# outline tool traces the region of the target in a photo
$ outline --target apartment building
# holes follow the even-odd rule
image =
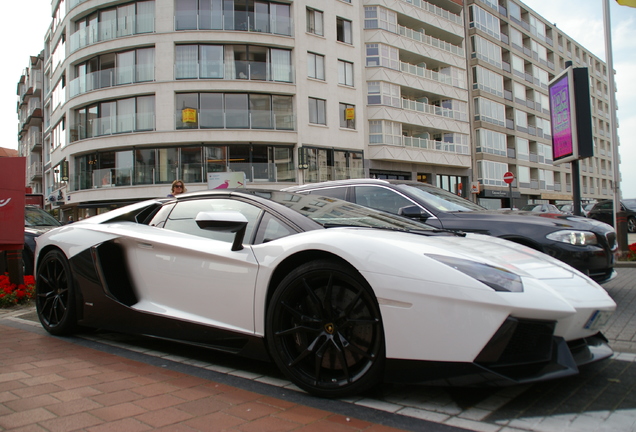
[[[38,182],[50,208],[81,217],[141,199],[166,196],[174,179],[183,179],[189,191],[207,189],[209,174],[241,171],[250,187],[279,189],[292,184],[361,177],[408,179],[429,182],[493,208],[505,206],[508,190],[503,182],[503,172],[515,172],[514,191],[520,202],[571,200],[571,168],[552,165],[547,84],[571,59],[575,66],[590,66],[594,110],[596,157],[581,163],[583,199],[599,199],[611,193],[612,168],[606,71],[603,63],[521,3],[504,0],[400,0],[138,0],[52,0],[52,21],[40,56],[33,60],[19,83],[20,149],[31,154],[28,182]],[[480,182],[480,195],[473,194],[469,185]],[[39,75],[40,84],[28,91]]]
[[[43,166],[42,161],[43,112],[42,107],[43,94],[42,90],[43,82],[43,55],[39,55],[30,57],[28,66],[24,69],[17,86],[17,113],[19,122],[18,135],[18,146],[21,156],[26,157],[27,164],[25,185],[34,193],[43,194],[42,183]]]
[[[433,2],[395,0],[365,4],[352,0],[262,1],[228,0],[149,0],[130,2],[99,0],[53,0],[52,19],[41,60],[42,92],[40,97],[42,186],[50,207],[81,216],[144,198],[165,196],[173,179],[183,179],[189,191],[207,188],[207,175],[220,172],[243,172],[248,183],[255,187],[280,188],[291,184],[371,176],[419,179],[459,190],[470,177],[468,98],[461,0],[446,0]]]
[[[479,202],[490,208],[509,207],[509,187],[503,180],[504,173],[511,172],[516,176],[512,186],[515,207],[527,203],[554,203],[572,200],[572,170],[570,164],[553,165],[548,90],[548,82],[565,69],[568,61],[575,67],[587,67],[589,72],[594,148],[594,156],[580,161],[580,181],[582,202],[612,198],[613,164],[607,66],[601,60],[521,2],[509,0],[466,0],[466,20],[469,51],[470,96],[473,106],[472,122],[475,178],[480,184]]]

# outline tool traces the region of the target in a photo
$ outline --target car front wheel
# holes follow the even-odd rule
[[[632,216],[630,216],[627,221],[627,228],[629,233],[636,233],[636,218]]]
[[[331,260],[318,260],[301,265],[284,278],[274,293],[267,312],[266,325],[266,336],[270,353],[277,365],[294,384],[312,394],[323,397],[341,397],[363,391],[379,383],[383,371],[385,356],[384,334],[379,306],[372,290],[366,281],[353,269]]]
[[[54,335],[65,335],[74,333],[77,328],[75,298],[69,263],[64,254],[58,250],[52,250],[47,253],[39,263],[36,278],[36,310],[40,321],[45,330]]]

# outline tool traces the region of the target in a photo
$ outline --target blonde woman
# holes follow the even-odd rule
[[[183,193],[187,191],[184,184],[182,180],[176,180],[172,182],[171,189],[171,193],[166,196],[168,197],[174,197],[179,194]]]

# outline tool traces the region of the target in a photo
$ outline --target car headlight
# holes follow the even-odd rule
[[[546,236],[550,240],[566,243],[579,246],[594,245],[598,244],[596,235],[592,232],[586,231],[564,230],[559,230],[561,231],[556,231]]]
[[[489,265],[469,260],[441,255],[431,254],[425,255],[430,257],[459,271],[483,283],[496,291],[503,292],[523,292],[523,284],[520,276],[504,268]]]

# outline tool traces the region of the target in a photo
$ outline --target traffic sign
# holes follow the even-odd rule
[[[511,184],[514,180],[514,174],[511,172],[506,172],[503,177],[504,182],[508,183],[506,184]]]

